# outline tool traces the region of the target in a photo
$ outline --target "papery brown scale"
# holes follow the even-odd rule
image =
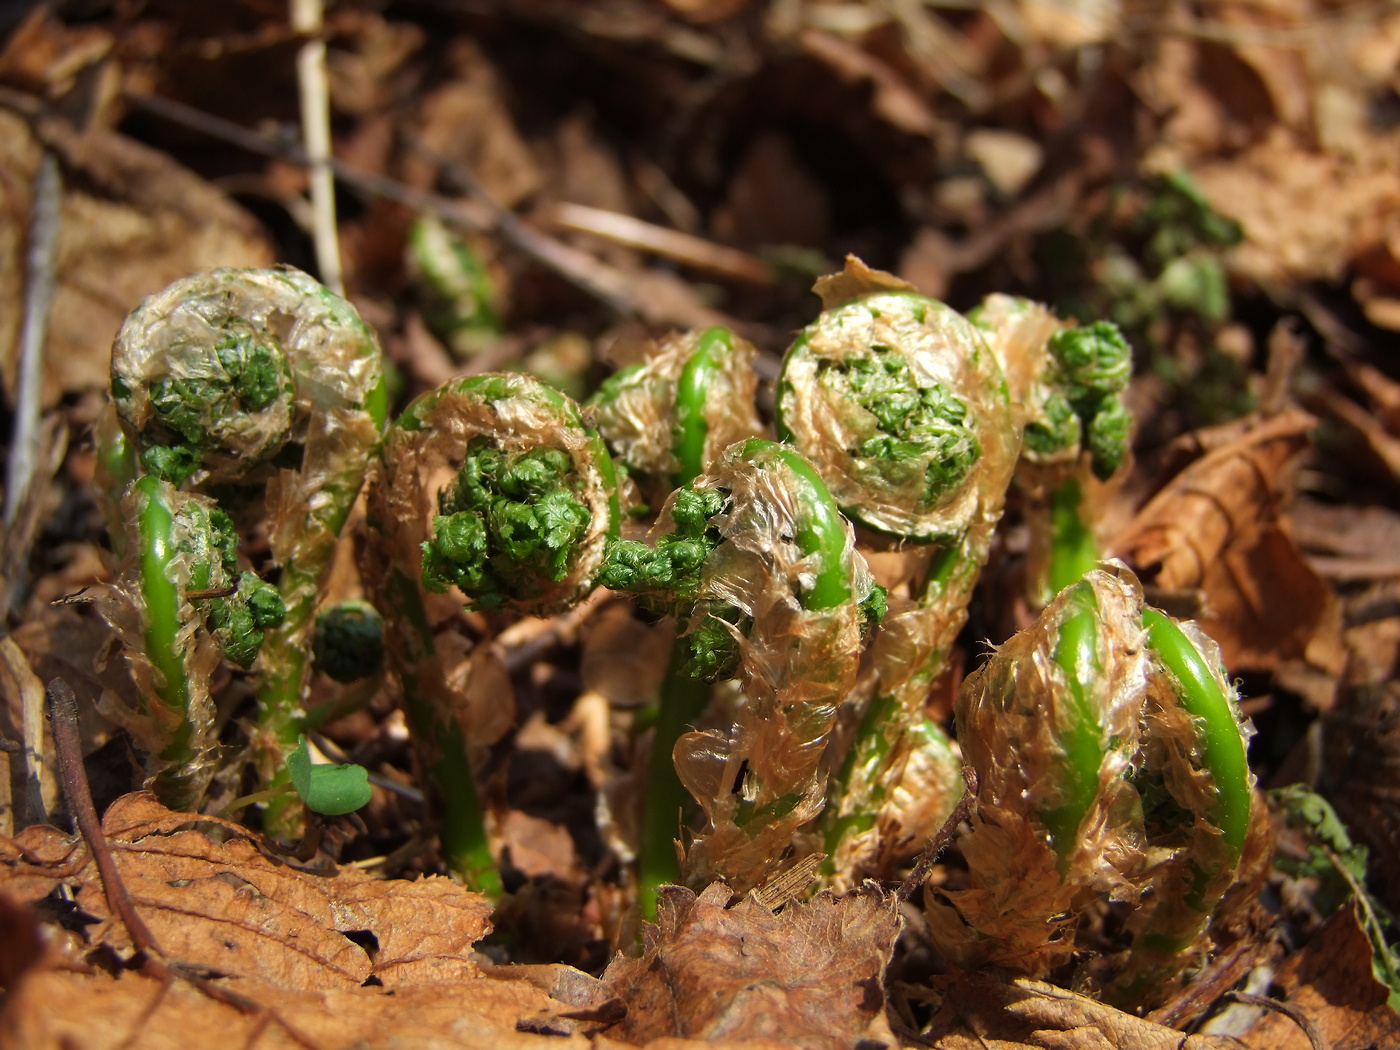
[[[1137,795],[1127,777],[1137,751],[1147,670],[1140,615],[1141,593],[1134,578],[1096,570],[1084,578],[1093,591],[1098,672],[1084,683],[1085,704],[1098,722],[1097,738],[1103,751],[1094,799],[1079,821],[1072,849],[1056,851],[1043,815],[1068,800],[1065,744],[1079,716],[1069,701],[1069,680],[1054,656],[1061,626],[1078,611],[1068,591],[1051,604],[1034,624],[998,648],[984,666],[966,679],[955,707],[959,741],[966,761],[977,772],[979,788],[968,832],[958,840],[968,864],[968,889],[948,892],[930,907],[929,920],[940,951],[960,966],[971,969],[989,962],[1028,974],[1044,973],[1065,958],[1074,945],[1058,932],[1072,925],[1076,909],[1095,895],[1134,900],[1144,838]]]
[[[613,398],[594,400],[586,407],[590,418],[621,462],[648,482],[644,496],[655,506],[663,502],[673,487],[673,478],[680,465],[673,446],[677,422],[676,387],[705,330],[671,334],[654,346],[640,369],[624,378]],[[755,408],[758,375],[754,367],[757,351],[752,344],[736,335],[730,335],[730,351],[719,356],[723,366],[712,370],[706,385],[706,403],[724,406],[724,411],[707,415],[703,462],[708,470],[732,443],[763,433],[764,428]]]
[[[701,616],[708,600],[736,606],[753,625],[748,637],[739,636],[739,675],[746,697],[728,734],[692,732],[681,737],[674,750],[678,775],[705,810],[706,826],[686,853],[684,870],[687,880],[701,885],[721,876],[742,890],[758,883],[784,853],[798,827],[820,812],[826,782],[821,762],[838,705],[854,684],[862,647],[860,601],[874,585],[848,527],[842,561],[852,583],[852,599],[833,608],[809,610],[801,604],[806,581],[815,577],[815,555],[805,555],[793,540],[806,518],[801,483],[776,459],[760,466],[732,453],[696,485],[724,489],[730,496],[729,512],[712,519],[724,540],[708,560],[699,592]],[[739,824],[742,802],[758,810],[775,802],[789,810]]]

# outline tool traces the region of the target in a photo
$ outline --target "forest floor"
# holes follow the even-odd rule
[[[1143,1017],[1097,1003],[1077,964],[1035,980],[944,965],[922,919],[923,890],[896,895],[911,862],[851,894],[731,898],[724,886],[670,895],[640,957],[626,860],[597,818],[600,798],[638,789],[629,723],[665,672],[667,640],[627,602],[603,595],[552,621],[444,608],[434,629],[473,728],[473,756],[509,893],[498,908],[447,878],[392,679],[312,737],[325,756],[367,766],[377,787],[364,811],[326,820],[297,857],[206,807],[198,825],[143,793],[130,737],[96,712],[121,665],[100,607],[113,567],[93,484],[113,337],[131,308],[175,279],[216,266],[294,265],[323,279],[299,126],[298,34],[280,0],[112,0],[0,12],[0,350],[6,424],[33,452],[22,476],[11,453],[0,569],[4,608],[0,775],[0,1042],[9,1047],[682,1047],[703,1042],[736,1047],[1380,1047],[1400,1044],[1400,928],[1400,638],[1400,5],[1374,0],[600,0],[339,0],[323,23],[344,288],[393,363],[393,408],[462,373],[520,367],[582,397],[666,332],[725,323],[758,346],[766,418],[783,350],[820,309],[811,284],[852,255],[966,311],[992,291],[1032,297],[1066,316],[1117,321],[1135,349],[1133,458],[1106,495],[1098,530],[1158,603],[1198,620],[1217,643],[1255,729],[1248,758],[1262,790],[1301,785],[1315,795],[1271,796],[1277,853],[1255,898],[1165,1001]],[[928,696],[927,713],[946,722],[962,677],[1034,616],[1023,597],[1029,530],[1014,491],[949,669]],[[74,837],[54,761],[38,710],[42,685],[59,676],[77,693],[86,770],[122,878],[158,949],[114,911],[89,847]],[[411,226],[429,214],[462,231],[489,290],[484,315],[446,331],[405,254]],[[253,693],[246,673],[224,669],[216,682],[228,753],[236,753]],[[49,321],[37,383],[22,383],[22,329],[43,304]],[[358,596],[353,522],[326,594]],[[1086,912],[1081,940],[1108,945],[1120,920],[1108,906]],[[955,847],[924,873],[933,888],[959,876]],[[29,255],[52,233],[51,288]],[[312,700],[341,700],[346,689],[318,675]]]

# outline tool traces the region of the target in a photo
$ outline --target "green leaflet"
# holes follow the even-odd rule
[[[326,815],[335,816],[350,813],[366,805],[372,797],[367,770],[362,766],[351,764],[312,764],[305,736],[299,736],[297,748],[288,755],[287,768],[293,785],[309,810]]]
[[[499,608],[514,596],[529,596],[540,593],[544,581],[563,581],[592,517],[588,507],[578,494],[570,456],[557,448],[541,447],[522,452],[508,452],[498,448],[490,438],[477,437],[471,443],[452,490],[440,496],[440,514],[434,518],[434,537],[424,543],[422,578],[426,589],[443,593],[450,585],[462,588],[479,608]]]

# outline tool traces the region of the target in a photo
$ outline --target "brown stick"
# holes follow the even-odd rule
[[[115,860],[102,830],[83,765],[76,698],[68,684],[62,678],[54,678],[47,687],[51,723],[60,777],[73,819],[96,864],[110,911],[125,925],[135,948],[148,954],[160,955],[158,943],[135,909],[118,871]]]
[[[910,873],[900,886],[896,894],[901,901],[906,900],[918,889],[927,878],[929,871],[944,847],[948,844],[957,828],[967,816],[978,789],[978,776],[971,766],[963,765],[965,791],[955,808],[921,854]]]
[[[184,964],[167,960],[154,936],[137,911],[127,891],[100,823],[83,764],[76,699],[70,686],[62,678],[54,678],[46,689],[60,779],[75,823],[97,867],[109,908],[126,928],[133,944],[142,956],[141,970],[158,980],[184,979],[210,998],[260,1019],[257,1030],[261,1031],[270,1020],[275,1020],[296,1042],[310,1050],[319,1050],[317,1045],[296,1031],[267,1006],[218,984]]]

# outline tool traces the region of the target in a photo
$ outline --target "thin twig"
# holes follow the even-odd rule
[[[5,525],[12,527],[32,481],[39,456],[39,420],[42,404],[43,350],[54,293],[58,236],[61,225],[62,183],[58,161],[52,152],[44,150],[34,182],[26,264],[25,307],[15,399],[15,417],[9,454],[4,516]]]
[[[73,819],[97,867],[110,911],[122,922],[137,950],[157,957],[161,956],[158,944],[133,904],[117,869],[114,857],[106,840],[92,798],[83,763],[76,699],[70,686],[60,677],[49,682],[47,693],[51,715],[51,725],[60,777]]]
[[[1314,1050],[1327,1050],[1328,1045],[1314,1021],[1303,1011],[1294,1004],[1286,1003],[1266,996],[1243,992],[1228,992],[1224,997],[1244,1005],[1253,1006],[1277,1012],[1290,1018],[1302,1029]]]
[[[624,315],[636,315],[640,310],[628,287],[632,279],[583,251],[556,240],[531,227],[512,212],[491,200],[476,181],[438,155],[425,150],[439,163],[449,180],[472,195],[473,201],[454,200],[415,189],[393,179],[351,167],[330,156],[326,162],[337,179],[360,192],[390,200],[415,210],[433,212],[450,224],[469,231],[495,231],[517,248]],[[126,96],[132,103],[156,115],[262,155],[276,157],[302,166],[311,164],[304,149],[287,141],[262,137],[238,125],[168,99],[131,93]],[[10,93],[0,90],[0,102]]]
[[[966,819],[978,789],[978,776],[971,766],[963,765],[965,791],[954,809],[920,855],[910,873],[899,887],[897,895],[900,900],[907,900],[926,880],[929,872],[939,855],[952,838],[958,826]]]
[[[704,238],[644,221],[629,215],[567,202],[553,204],[547,214],[551,221],[564,228],[587,233],[722,275],[762,285],[772,285],[775,280],[772,268],[761,259],[747,252],[713,242]]]
[[[0,616],[12,610],[16,597],[23,593],[35,536],[43,524],[47,498],[51,480],[61,464],[67,448],[67,425],[62,415],[55,412],[41,418],[38,428],[38,453],[13,521],[6,528],[0,528]]]
[[[324,23],[324,9],[321,0],[291,0],[291,24],[294,31],[309,37],[299,50],[296,62],[299,89],[302,138],[309,163],[308,172],[313,221],[313,238],[321,282],[338,295],[345,294],[338,238],[334,192],[334,175],[329,163],[331,152],[330,116],[326,63],[326,46],[321,34]]]
[[[281,136],[259,134],[232,122],[169,99],[129,92],[125,96],[132,104],[166,120],[263,156],[271,157],[308,167],[311,162],[302,146]],[[492,219],[488,210],[471,202],[451,199],[415,189],[401,182],[345,164],[332,156],[327,159],[327,164],[337,179],[360,193],[393,201],[413,210],[429,211],[439,215],[447,222],[464,230],[483,231],[492,228]],[[0,88],[0,103],[30,114],[14,104],[14,93]]]
[[[318,1050],[318,1045],[300,1033],[267,1006],[218,984],[186,965],[167,959],[154,936],[137,911],[126,888],[96,811],[83,763],[76,699],[71,688],[61,677],[50,681],[47,691],[58,769],[73,820],[97,868],[109,909],[126,929],[133,945],[141,956],[141,968],[147,975],[160,980],[183,979],[210,998],[259,1019],[259,1030],[274,1019],[295,1042],[311,1050]]]

